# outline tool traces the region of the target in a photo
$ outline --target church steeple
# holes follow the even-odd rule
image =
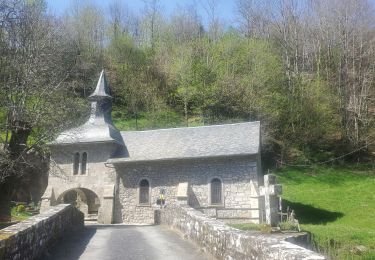
[[[112,125],[112,119],[111,115],[112,105],[112,98],[109,86],[108,86],[104,70],[102,70],[96,87],[94,91],[88,98],[91,103],[91,110],[90,117],[88,121],[90,123],[96,124],[100,124],[104,123]]]
[[[91,103],[91,110],[89,119],[81,126],[65,131],[58,136],[55,141],[55,144],[70,144],[85,143],[108,142],[114,142],[122,147],[125,146],[120,132],[115,127],[112,122],[111,112],[112,108],[112,98],[109,86],[108,85],[105,74],[103,69],[100,75],[97,85],[93,93],[87,98]],[[122,152],[122,150],[116,150],[116,152]]]
[[[112,99],[112,98],[109,87],[108,86],[104,70],[102,70],[96,87],[94,91],[88,98],[91,101],[96,101],[104,99]]]

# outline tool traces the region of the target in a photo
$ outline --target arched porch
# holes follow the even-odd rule
[[[83,188],[74,188],[64,191],[57,199],[57,204],[64,203],[72,204],[76,207],[82,212],[83,212],[85,216],[85,220],[97,220],[98,216],[99,209],[101,205],[99,197],[95,192],[89,189]]]

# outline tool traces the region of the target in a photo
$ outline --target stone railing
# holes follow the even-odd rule
[[[41,214],[33,216],[26,220],[0,230],[0,259],[35,259],[41,257],[46,248],[55,242],[66,232],[72,229],[84,227],[84,217],[82,213],[71,205],[65,204],[61,204],[50,208],[48,211]]]
[[[168,225],[179,230],[188,238],[194,241],[206,251],[219,259],[279,259],[310,259],[308,260],[326,259],[325,257],[309,250],[268,234],[252,233],[235,229],[228,226],[222,222],[208,217],[196,210],[188,207],[172,206],[155,212],[155,223]]]

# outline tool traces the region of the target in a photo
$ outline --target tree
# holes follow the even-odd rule
[[[220,1],[218,0],[201,0],[201,4],[204,10],[205,10],[208,17],[209,34],[211,39],[215,41],[219,38],[222,26],[220,20],[218,16],[218,8]]]
[[[0,9],[2,21],[1,26],[1,68],[0,103],[1,111],[5,116],[5,120],[1,122],[1,130],[5,137],[1,139],[3,145],[0,156],[0,216],[9,216],[9,205],[12,193],[26,181],[30,179],[32,174],[38,174],[37,157],[42,161],[47,157],[44,145],[58,131],[72,124],[74,119],[73,115],[80,116],[80,102],[69,96],[68,90],[68,80],[71,72],[69,69],[75,61],[74,56],[71,52],[70,44],[64,39],[64,35],[58,25],[57,21],[45,13],[46,6],[44,1],[19,1],[12,4],[5,4],[4,8]]]
[[[61,29],[66,34],[63,38],[63,40],[71,42],[71,52],[75,52],[75,61],[72,70],[72,90],[82,97],[86,97],[92,91],[91,86],[94,86],[97,79],[97,72],[102,70],[105,66],[105,55],[106,27],[107,25],[105,20],[103,11],[97,6],[89,2],[74,0],[71,5],[70,8],[64,17],[61,18],[63,27]]]

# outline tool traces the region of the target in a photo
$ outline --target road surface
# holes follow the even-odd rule
[[[191,242],[183,239],[180,235],[164,226],[138,226],[116,225],[86,225],[83,230],[72,233],[68,236],[67,235],[48,251],[42,259],[53,260],[72,260],[76,259],[87,260],[149,260],[175,260],[194,260],[213,259],[200,251],[200,249]]]

